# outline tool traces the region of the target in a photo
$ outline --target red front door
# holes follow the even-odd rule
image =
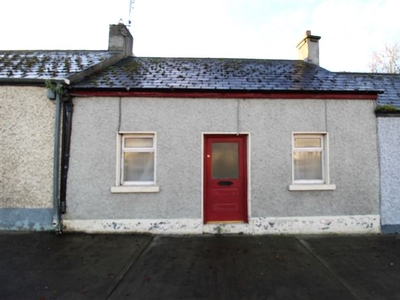
[[[204,223],[217,222],[247,222],[247,149],[246,142],[247,136],[243,135],[205,135],[204,152]]]

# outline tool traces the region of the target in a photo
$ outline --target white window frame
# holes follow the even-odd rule
[[[117,154],[116,173],[116,185],[110,189],[112,193],[140,193],[155,192],[159,192],[160,188],[156,183],[157,160],[156,141],[156,132],[117,132],[117,143],[116,150]],[[123,177],[124,171],[124,152],[150,152],[154,153],[154,181],[124,181]],[[153,147],[145,148],[124,148],[124,142],[126,138],[153,138]]]
[[[330,183],[329,168],[329,141],[327,132],[293,132],[292,135],[292,184],[288,186],[290,191],[322,190],[336,190],[336,185]],[[295,152],[312,152],[321,152],[322,164],[322,180],[317,179],[311,180],[295,180],[295,176],[294,155]],[[309,138],[316,138],[320,139],[320,143],[321,147],[295,147],[295,138],[302,138],[300,137]]]

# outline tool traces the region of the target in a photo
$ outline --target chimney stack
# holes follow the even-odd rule
[[[110,25],[109,36],[109,43],[108,50],[111,51],[122,51],[125,57],[132,56],[133,54],[133,38],[131,34],[127,28],[123,23],[120,23],[116,25]]]
[[[311,35],[311,31],[307,29],[305,37],[299,42],[297,46],[298,52],[298,59],[303,61],[312,63],[319,66],[319,41],[321,37],[319,36]]]

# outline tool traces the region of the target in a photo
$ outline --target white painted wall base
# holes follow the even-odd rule
[[[356,216],[322,216],[318,217],[256,218],[251,218],[249,223],[241,224],[203,224],[202,219],[140,219],[132,220],[128,219],[124,220],[63,220],[63,230],[67,232],[110,233],[140,233],[163,234],[201,234],[205,233],[216,234],[243,234],[252,235],[275,234],[373,234],[380,233],[380,219],[379,215],[358,215]]]

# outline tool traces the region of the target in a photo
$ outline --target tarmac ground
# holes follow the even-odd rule
[[[58,299],[257,299],[333,299],[337,300],[356,299],[400,299],[400,235],[373,235],[341,236],[337,235],[317,236],[292,236],[276,235],[258,236],[236,235],[160,236],[129,234],[112,235],[62,234],[40,232],[30,233],[2,232],[0,236],[0,299],[35,299],[39,300]]]

